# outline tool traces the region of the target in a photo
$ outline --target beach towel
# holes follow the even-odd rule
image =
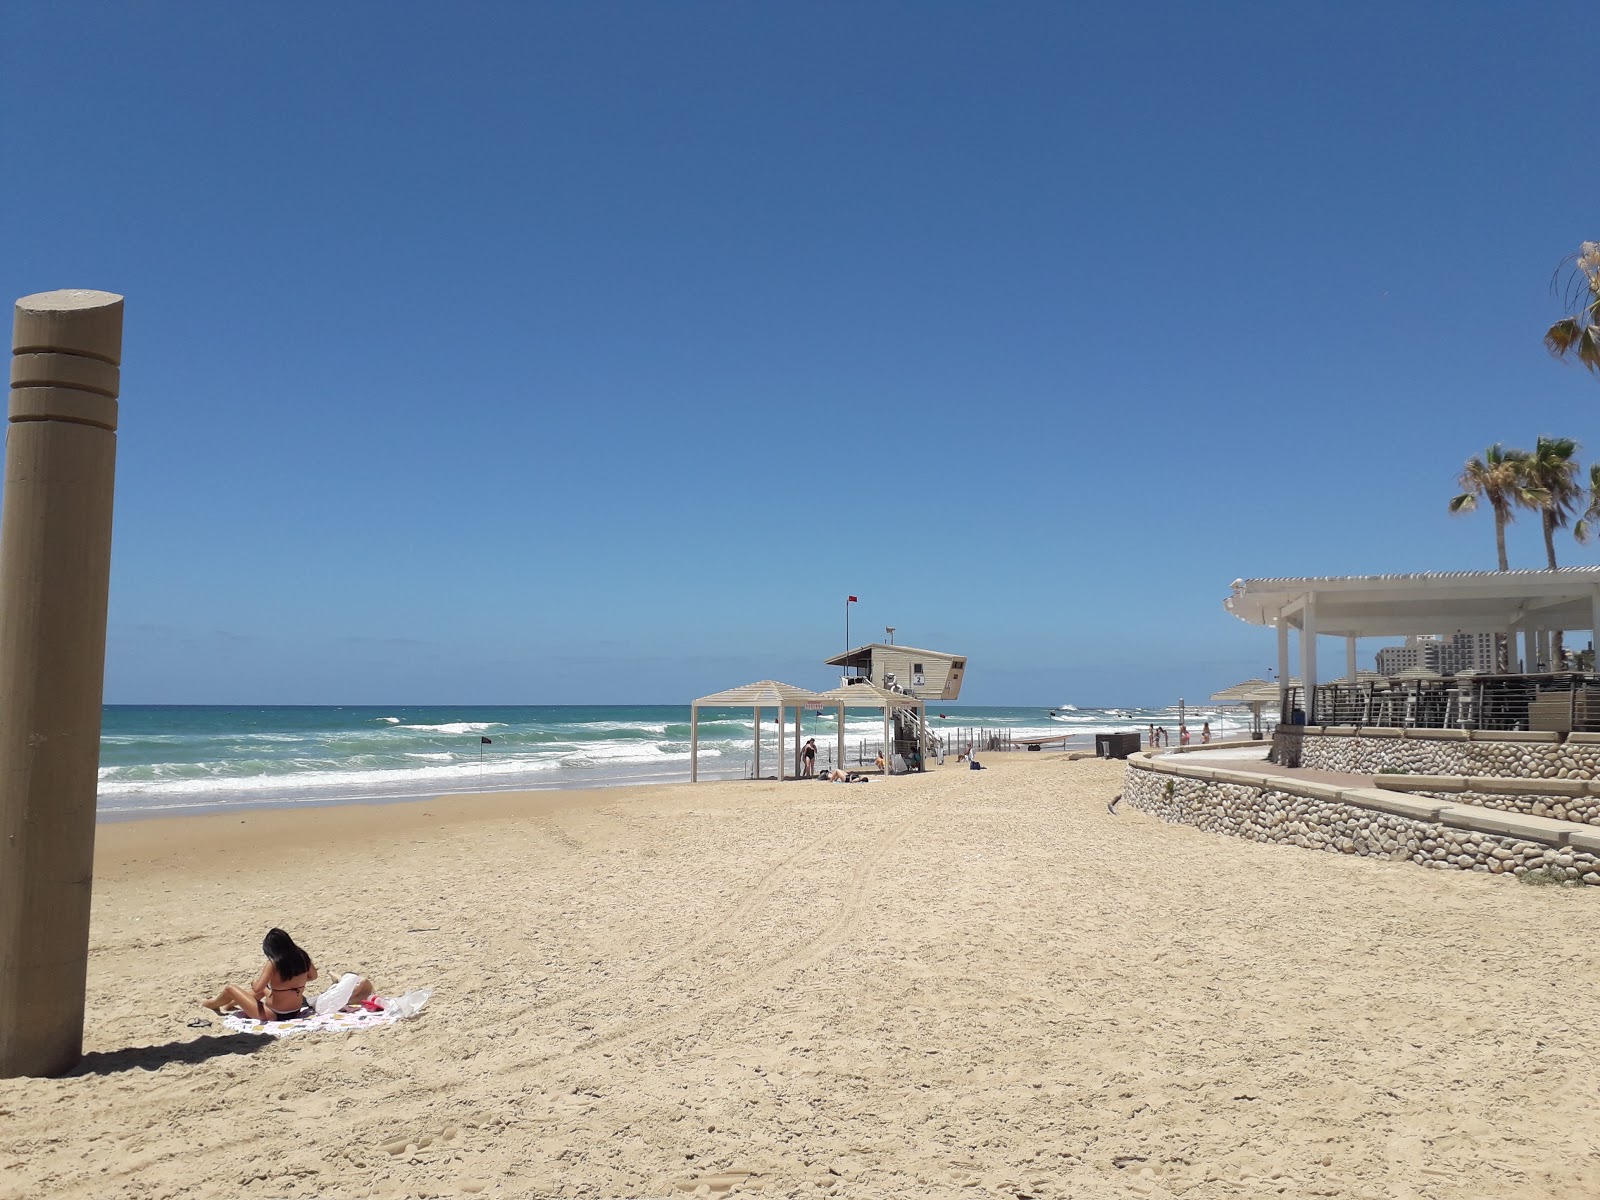
[[[257,1034],[281,1038],[297,1034],[330,1031],[350,1031],[391,1024],[418,1014],[431,996],[431,989],[418,989],[402,996],[383,1000],[382,1011],[357,1010],[348,1012],[342,1010],[359,982],[359,975],[345,974],[339,983],[320,996],[295,1019],[267,1022],[255,1020],[236,1012],[224,1017],[224,1026],[232,1032]]]

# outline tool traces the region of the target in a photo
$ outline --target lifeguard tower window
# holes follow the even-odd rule
[[[913,687],[921,687],[925,685],[925,675],[923,663],[913,663],[912,667],[913,681]]]

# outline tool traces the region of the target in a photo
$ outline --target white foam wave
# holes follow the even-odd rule
[[[389,724],[393,725],[400,724],[401,719],[394,716],[383,716],[374,719],[376,722]]]
[[[505,727],[503,722],[454,722],[441,724],[406,724],[399,727],[410,730],[457,735],[483,732],[490,729]]]
[[[503,779],[559,769],[559,761],[553,758],[507,758],[502,759],[470,760],[444,765],[358,770],[303,770],[288,774],[148,780],[102,780],[98,791],[102,797],[175,796],[211,795],[223,799],[231,794],[248,795],[275,792],[307,793],[336,790],[396,789],[411,790],[431,785],[447,789],[491,777]]]

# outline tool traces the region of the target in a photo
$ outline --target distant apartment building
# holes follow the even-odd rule
[[[1457,633],[1450,635],[1409,635],[1402,646],[1383,647],[1377,653],[1377,669],[1380,674],[1391,676],[1419,667],[1441,675],[1451,675],[1468,670],[1490,673],[1497,669],[1496,636],[1491,633]]]

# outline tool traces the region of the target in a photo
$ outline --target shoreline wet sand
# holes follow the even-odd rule
[[[1600,1083],[1588,1068],[1600,1012],[1590,893],[1242,842],[1105,806],[1121,786],[1122,764],[1038,754],[995,754],[984,773],[955,768],[858,785],[746,782],[483,795],[405,803],[241,812],[100,826],[84,1066],[64,1080],[0,1080],[0,1196],[934,1195],[973,1185],[982,1194],[1057,1196],[1587,1197],[1600,1193]],[[331,980],[344,969],[373,976],[382,992],[434,987],[423,1016],[390,1028],[266,1043],[186,1024],[220,983],[248,979],[268,925],[289,928]]]

